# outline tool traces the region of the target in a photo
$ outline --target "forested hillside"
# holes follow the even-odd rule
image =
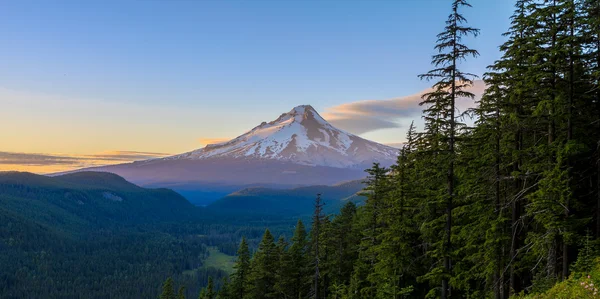
[[[208,283],[209,275],[218,279],[228,275],[227,268],[218,261],[234,254],[239,240],[243,234],[248,237],[253,248],[258,242],[266,225],[284,234],[294,223],[280,217],[228,217],[221,215],[208,215],[171,190],[141,188],[126,181],[121,177],[108,173],[83,172],[54,177],[17,172],[3,172],[0,176],[0,298],[152,298],[160,289],[160,283],[167,277],[172,276],[187,287],[189,294],[198,294],[200,288]]]
[[[576,280],[591,269],[600,233],[600,0],[517,0],[504,45],[500,45],[503,55],[483,77],[488,87],[477,108],[459,112],[455,104],[458,98],[474,98],[466,90],[475,76],[461,70],[462,63],[479,55],[465,44],[480,31],[468,26],[462,12],[470,6],[465,0],[454,0],[444,31],[439,34],[432,62],[434,69],[420,76],[433,83],[433,90],[422,98],[424,127],[410,129],[397,163],[388,170],[377,165],[370,169],[369,196],[365,206],[357,208],[351,202],[335,217],[323,217],[320,204],[316,205],[310,237],[299,223],[292,239],[278,238],[267,230],[258,249],[251,258],[246,243],[242,240],[234,273],[216,297],[222,298],[507,298],[514,295],[542,293],[572,274],[580,287],[566,281],[547,294],[580,294],[596,296],[595,292],[556,293],[565,285],[582,288],[594,281]],[[468,125],[470,116],[475,125]]]
[[[207,213],[221,213],[246,215],[253,214],[301,216],[307,216],[311,214],[313,209],[313,203],[315,194],[320,193],[325,204],[325,213],[337,213],[340,209],[347,201],[351,201],[361,204],[365,198],[360,195],[364,185],[361,179],[330,186],[321,185],[286,189],[254,188],[248,188],[232,193],[221,199],[214,202],[207,206]]]

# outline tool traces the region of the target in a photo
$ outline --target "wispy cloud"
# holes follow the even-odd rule
[[[385,100],[366,100],[343,104],[326,109],[322,116],[334,125],[340,128],[356,134],[362,134],[381,129],[400,127],[402,120],[411,120],[419,117],[423,108],[418,104],[422,101],[421,96],[432,89],[428,89],[416,94]],[[462,111],[475,106],[475,102],[471,99],[460,98],[456,100],[458,109]],[[485,88],[483,81],[477,80],[474,85],[468,89],[476,95],[476,100],[480,98]]]
[[[71,165],[80,163],[81,158],[65,156],[61,156],[42,154],[19,153],[11,152],[0,152],[0,163],[5,165],[10,164],[17,164],[34,166],[57,165]]]
[[[106,152],[96,154],[88,155],[84,157],[89,157],[94,159],[108,161],[136,161],[169,156],[171,154],[163,153],[146,152],[130,151],[110,151]]]
[[[110,151],[95,154],[81,155],[49,154],[9,152],[0,152],[0,171],[11,170],[15,170],[28,171],[40,173],[47,173],[60,171],[64,171],[82,168],[130,162],[168,156],[170,154],[160,153],[129,151]]]

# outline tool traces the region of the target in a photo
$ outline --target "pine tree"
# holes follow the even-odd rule
[[[354,270],[350,288],[351,291],[361,297],[374,298],[376,293],[378,281],[377,273],[375,273],[375,266],[378,262],[377,247],[380,242],[380,235],[381,231],[384,226],[382,215],[384,210],[388,208],[385,204],[385,196],[391,189],[391,183],[388,176],[389,168],[381,167],[379,163],[374,163],[373,166],[365,171],[369,174],[366,181],[366,187],[363,194],[367,199],[363,208],[356,216],[356,227],[361,239],[358,246],[357,259],[354,266]]]
[[[243,236],[237,253],[237,259],[234,268],[235,272],[232,276],[231,287],[231,292],[238,298],[243,298],[247,295],[248,289],[248,277],[251,270],[250,265],[250,254],[248,244],[245,238]]]
[[[277,292],[279,297],[287,298],[290,297],[294,297],[290,291],[293,286],[292,266],[290,254],[288,252],[288,244],[285,239],[284,236],[280,236],[276,244],[276,248],[278,257],[278,262],[277,267],[275,270],[276,277],[276,281],[274,287],[275,291]]]
[[[178,291],[177,299],[184,299],[186,298],[185,293],[185,287],[183,286],[181,286]]]
[[[464,0],[454,0],[452,4],[452,12],[447,20],[444,32],[439,34],[436,49],[439,53],[433,56],[432,63],[436,68],[425,74],[418,76],[422,79],[436,80],[432,91],[424,95],[421,104],[426,106],[423,112],[428,127],[436,134],[432,136],[435,143],[442,142],[446,143],[447,149],[443,152],[444,162],[443,168],[446,172],[447,190],[445,201],[445,212],[446,222],[444,228],[443,244],[437,248],[433,255],[443,258],[443,269],[432,271],[432,273],[438,273],[442,283],[441,294],[442,299],[448,298],[450,291],[449,279],[452,275],[451,257],[453,248],[451,243],[452,235],[452,211],[454,207],[455,187],[456,180],[455,173],[456,136],[458,131],[464,126],[457,120],[456,109],[456,98],[474,98],[474,94],[465,90],[472,82],[473,74],[465,73],[458,68],[459,63],[469,57],[475,57],[479,55],[477,51],[469,48],[461,42],[463,38],[470,35],[478,36],[479,30],[471,27],[463,26],[466,20],[459,12],[459,8],[471,6]]]
[[[272,235],[268,229],[266,229],[257,251],[252,258],[251,263],[251,270],[248,277],[248,283],[249,287],[248,294],[248,298],[256,299],[263,298],[277,298],[277,294],[274,288],[276,281],[276,276],[274,270],[277,269],[278,257],[277,248]]]
[[[352,202],[347,202],[342,208],[339,214],[332,221],[333,236],[332,241],[333,256],[330,265],[332,273],[332,285],[348,285],[352,272],[353,264],[357,257],[357,246],[359,239],[353,228],[353,223],[356,212],[356,205]]]
[[[315,299],[318,299],[322,290],[319,288],[320,284],[321,284],[319,280],[321,276],[320,269],[320,261],[321,257],[320,252],[320,236],[321,232],[320,229],[323,223],[323,219],[322,210],[324,205],[321,200],[321,194],[317,194],[315,200],[314,211],[312,221],[311,238],[311,242],[313,254],[313,264],[314,266],[313,283],[311,291],[312,296],[311,297]]]
[[[583,88],[589,96],[588,100],[589,104],[588,108],[591,114],[587,117],[595,123],[595,128],[596,132],[600,132],[600,2],[596,0],[584,0],[582,5],[583,9],[583,21],[584,25],[581,31],[583,48],[588,50],[583,52],[583,58],[587,66],[586,77],[586,81],[589,82],[587,87]],[[596,174],[595,187],[596,198],[595,201],[595,234],[596,238],[600,238],[600,146],[592,146],[593,154],[591,161],[597,167],[593,170]],[[600,144],[600,134],[594,134],[593,138],[596,144]]]
[[[304,298],[310,289],[311,275],[311,270],[310,261],[308,257],[308,243],[306,231],[302,221],[298,219],[288,252],[290,262],[289,271],[289,275],[291,279],[290,294],[290,298]]]
[[[536,7],[532,0],[520,0],[516,2],[510,29],[505,35],[509,39],[500,48],[504,53],[501,59],[490,66],[485,78],[488,88],[478,111],[481,121],[478,125],[478,134],[487,127],[497,133],[492,133],[495,141],[499,140],[501,144],[494,145],[496,155],[490,159],[499,160],[493,162],[496,177],[506,182],[504,187],[508,189],[505,194],[507,225],[498,229],[505,231],[503,238],[498,238],[498,230],[491,236],[494,243],[502,250],[501,240],[508,238],[508,268],[507,287],[511,293],[519,292],[523,287],[518,283],[526,279],[519,277],[522,268],[519,262],[521,258],[518,254],[524,238],[522,236],[526,228],[522,210],[533,184],[529,176],[527,161],[531,161],[530,143],[535,143],[527,133],[531,131],[535,123],[530,116],[537,105],[534,83],[530,80],[535,69],[532,65],[537,63],[531,59],[537,50],[537,43],[534,37],[536,27],[531,16]],[[498,281],[495,285],[495,296],[506,297],[502,281]],[[486,268],[492,270],[499,279],[499,265],[493,265]],[[503,217],[499,217],[496,221],[502,222]],[[497,131],[499,125],[502,131]],[[499,180],[494,184],[498,186]],[[500,194],[494,190],[495,195]]]
[[[164,283],[162,287],[162,292],[160,296],[160,299],[176,299],[173,280],[170,276]]]
[[[374,248],[377,259],[371,278],[377,285],[377,298],[398,298],[407,294],[402,289],[413,286],[416,282],[414,274],[418,266],[414,259],[418,258],[414,248],[418,247],[417,241],[419,237],[415,219],[414,191],[412,188],[416,182],[414,179],[416,174],[413,162],[416,139],[415,125],[411,123],[407,133],[407,142],[400,151],[396,164],[392,166],[390,171],[386,176],[389,180],[389,187],[384,189],[384,195],[380,204],[380,215],[382,227],[377,237],[378,243]]]
[[[227,277],[224,277],[221,286],[218,291],[216,297],[216,299],[225,299],[236,298],[236,295],[232,294],[231,286],[230,281]]]
[[[209,276],[208,281],[206,288],[206,299],[214,299],[216,295],[216,293],[214,287],[214,282],[212,276]]]

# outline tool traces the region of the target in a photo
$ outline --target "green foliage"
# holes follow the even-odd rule
[[[549,285],[546,290],[540,291],[533,290],[532,294],[515,296],[513,298],[534,299],[567,298],[600,298],[599,288],[600,280],[600,260],[596,259],[585,267],[591,270],[582,272],[575,272],[567,279],[554,285]]]
[[[209,275],[215,279],[215,289],[219,288],[222,278],[228,275],[235,250],[242,235],[246,235],[249,248],[256,248],[266,225],[279,234],[286,232],[294,220],[271,217],[252,218],[252,216],[230,218],[204,214],[203,209],[192,206],[179,195],[169,190],[140,188],[110,173],[83,173],[55,177],[13,172],[0,173],[0,266],[0,297],[15,298],[155,298],[161,293],[161,284],[171,276],[178,286],[184,286],[187,298],[196,298],[201,287],[206,286]]]
[[[277,294],[275,288],[276,280],[277,280],[275,271],[279,266],[279,251],[274,241],[274,237],[267,228],[265,232],[256,252],[253,256],[251,261],[250,272],[248,276],[248,284],[249,288],[247,297],[252,299],[265,298],[277,298]]]
[[[235,271],[231,278],[231,293],[238,298],[245,298],[248,291],[248,282],[250,271],[250,264],[251,258],[249,250],[248,244],[243,236],[237,253],[237,259],[235,264],[233,267]]]
[[[185,290],[185,286],[181,286],[178,291],[177,298],[178,299],[186,299]]]
[[[170,276],[163,284],[162,288],[162,292],[160,296],[160,299],[176,299],[173,280]]]

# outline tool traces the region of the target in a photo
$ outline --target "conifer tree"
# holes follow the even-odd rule
[[[407,141],[400,151],[396,164],[392,166],[388,174],[390,187],[383,190],[386,195],[382,197],[380,218],[382,227],[378,235],[378,245],[374,248],[377,258],[372,279],[377,282],[377,298],[399,298],[405,294],[402,289],[413,286],[416,282],[413,275],[418,265],[415,261],[417,255],[414,248],[418,247],[417,241],[419,237],[415,220],[414,192],[412,188],[416,182],[413,162],[416,133],[414,125],[412,122],[407,133]]]
[[[243,298],[247,295],[248,289],[248,279],[250,271],[250,261],[251,259],[248,244],[245,237],[242,237],[241,243],[237,252],[237,259],[234,268],[235,272],[232,276],[231,287],[231,292],[238,298]]]
[[[229,278],[225,277],[222,282],[221,286],[218,291],[216,297],[216,299],[223,299],[236,298],[236,295],[232,294],[231,285]]]
[[[360,235],[360,240],[358,248],[357,259],[354,266],[354,271],[350,288],[352,292],[361,297],[374,298],[377,288],[378,278],[375,272],[375,266],[378,262],[377,251],[377,246],[380,241],[380,233],[383,226],[382,217],[383,212],[386,208],[385,196],[391,188],[391,184],[388,176],[389,168],[381,167],[379,163],[373,163],[373,166],[365,171],[369,174],[366,181],[366,187],[363,195],[367,197],[364,207],[356,217],[356,228]]]
[[[317,194],[315,199],[314,210],[312,221],[311,238],[311,243],[312,247],[314,271],[312,288],[311,290],[312,298],[317,299],[320,297],[320,286],[321,282],[319,280],[321,276],[320,270],[320,261],[321,257],[320,252],[320,236],[321,232],[320,230],[323,223],[324,218],[322,214],[323,204],[321,200],[321,194]]]
[[[216,295],[216,292],[214,288],[214,282],[212,276],[209,276],[206,288],[206,298],[209,299],[214,299]]]
[[[276,281],[274,287],[279,297],[285,297],[283,298],[294,297],[296,296],[292,296],[291,289],[293,286],[293,278],[291,275],[292,269],[292,265],[290,256],[288,252],[288,244],[285,239],[284,236],[280,236],[276,244],[276,248],[278,257],[278,265],[275,271],[276,277]]]
[[[310,289],[310,282],[312,281],[311,270],[311,263],[308,257],[308,243],[306,230],[302,221],[298,219],[288,252],[289,260],[290,264],[289,269],[289,276],[291,279],[291,285],[289,289],[291,299],[292,298],[304,298]]]
[[[458,68],[459,63],[470,57],[475,57],[479,55],[477,51],[469,48],[463,42],[463,38],[470,35],[477,36],[480,30],[471,27],[465,26],[466,20],[458,11],[462,8],[471,6],[464,0],[454,0],[452,4],[452,12],[446,22],[445,30],[437,36],[438,38],[435,48],[438,52],[432,59],[432,63],[436,68],[419,76],[421,79],[434,80],[433,91],[425,94],[420,105],[425,105],[424,114],[426,124],[432,132],[434,143],[445,143],[447,148],[439,154],[443,155],[443,165],[440,165],[446,173],[447,188],[445,198],[441,200],[445,203],[445,219],[443,242],[432,252],[435,257],[442,258],[443,269],[434,270],[431,274],[440,273],[433,276],[438,276],[442,283],[441,294],[442,299],[448,298],[450,291],[449,281],[452,276],[452,270],[451,257],[453,248],[451,243],[452,235],[452,212],[454,208],[455,186],[456,181],[455,168],[457,134],[464,125],[457,120],[456,109],[456,99],[461,98],[474,98],[474,94],[464,89],[472,85],[473,74],[465,73]]]
[[[186,298],[185,293],[185,287],[183,286],[181,286],[178,291],[177,299],[184,299]]]
[[[162,292],[160,296],[160,299],[176,299],[173,280],[170,276],[164,283],[162,287]]]
[[[348,285],[352,273],[353,263],[357,257],[357,245],[359,238],[355,233],[353,227],[353,223],[357,207],[353,202],[347,202],[342,208],[339,214],[332,220],[333,238],[332,242],[333,256],[330,264],[332,275],[332,285]]]
[[[199,299],[215,299],[217,293],[215,289],[213,278],[210,275],[208,278],[207,286],[201,289],[200,293],[199,294]]]
[[[276,277],[274,270],[277,269],[278,263],[278,257],[277,248],[272,235],[268,229],[266,229],[258,248],[251,261],[251,270],[248,278],[249,292],[249,298],[255,299],[264,298],[277,298],[277,294],[275,289]]]

